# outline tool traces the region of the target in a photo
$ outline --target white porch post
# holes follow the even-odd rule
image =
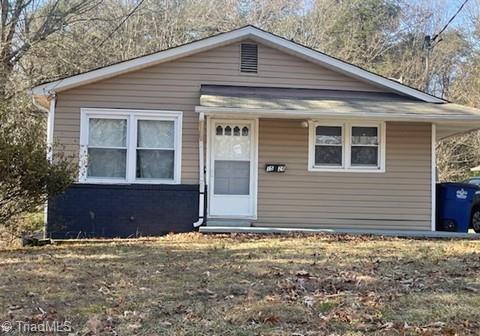
[[[200,113],[199,116],[199,210],[198,221],[192,224],[195,227],[199,227],[204,223],[205,217],[204,209],[205,205],[204,200],[205,202],[205,176],[204,153],[204,143],[205,131],[204,133],[205,125],[205,118],[204,113]]]
[[[436,124],[432,123],[431,134],[431,231],[436,231],[436,186],[437,174],[436,167],[437,169],[436,162]]]

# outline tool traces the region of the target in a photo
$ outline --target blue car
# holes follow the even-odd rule
[[[470,225],[473,230],[477,233],[480,233],[480,194],[475,196],[473,203],[471,214]],[[472,184],[480,187],[480,176],[475,176],[477,177],[472,177],[464,181],[464,183]]]
[[[463,182],[463,183],[472,184],[479,186],[480,186],[480,176],[475,176],[477,177],[473,177],[468,179]]]

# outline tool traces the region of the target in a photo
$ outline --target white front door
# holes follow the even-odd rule
[[[210,217],[233,218],[251,218],[255,217],[256,177],[256,154],[255,121],[247,120],[214,120],[210,120],[209,135],[210,152],[209,183],[209,213]]]

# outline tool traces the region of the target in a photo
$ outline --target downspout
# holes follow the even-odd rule
[[[205,173],[204,168],[205,170],[204,163],[204,126],[205,118],[204,113],[200,113],[199,116],[199,210],[198,221],[192,224],[195,228],[200,226],[204,223],[205,219],[204,209],[205,205]]]
[[[56,96],[57,95],[53,94],[49,97],[50,106],[48,114],[47,131],[47,159],[51,162],[53,158],[53,149],[54,127],[55,112],[56,102]]]
[[[47,151],[46,155],[49,162],[52,162],[53,158],[53,146],[54,124],[55,113],[56,101],[56,96],[57,95],[53,94],[48,97],[49,101],[49,109],[47,110],[48,114],[47,125],[47,135],[46,139],[47,143]],[[44,207],[44,220],[43,239],[46,239],[46,234],[48,222],[48,201],[46,201]],[[34,104],[40,108],[37,104],[34,98]],[[46,110],[43,106],[41,110]]]

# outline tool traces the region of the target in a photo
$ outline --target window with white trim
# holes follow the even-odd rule
[[[366,167],[372,167],[379,168],[379,136],[378,132],[379,128],[378,126],[352,126],[351,131],[351,145],[350,158],[351,166]]]
[[[174,179],[175,137],[175,122],[170,120],[153,120],[143,119],[137,121],[137,137],[136,160],[136,179]]]
[[[180,183],[181,159],[181,121],[182,113],[174,111],[160,111],[108,109],[82,109],[80,165],[80,182],[119,183]]]
[[[88,153],[89,162],[87,172],[87,176],[91,176],[101,178],[125,179],[126,175],[127,149],[127,118],[102,117],[88,118]]]
[[[343,126],[328,126],[318,125],[315,129],[315,166],[336,167],[343,167]]]
[[[385,127],[384,123],[357,123],[353,122],[333,123],[309,122],[309,165],[308,169],[311,171],[352,171],[381,172],[385,172]]]

